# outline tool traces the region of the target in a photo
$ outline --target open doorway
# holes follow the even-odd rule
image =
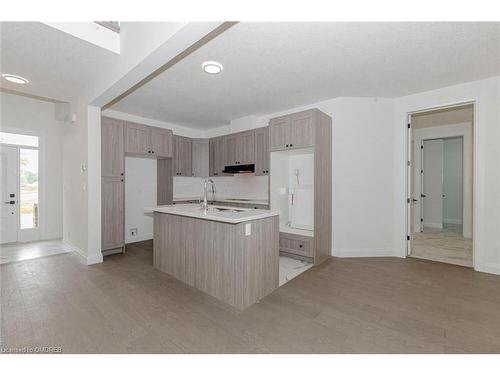
[[[408,256],[464,266],[473,267],[473,130],[474,108],[472,104],[463,105],[409,114],[410,125],[409,180],[409,235]]]

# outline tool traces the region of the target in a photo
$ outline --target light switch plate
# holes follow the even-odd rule
[[[250,236],[251,234],[251,225],[252,224],[248,223],[246,224],[245,225],[245,236]]]

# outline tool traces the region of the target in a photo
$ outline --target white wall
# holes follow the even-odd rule
[[[230,126],[214,129],[208,136],[220,135],[230,131],[239,131],[268,125],[269,118],[310,108],[318,108],[332,117],[333,127],[333,243],[332,256],[383,256],[394,255],[394,201],[393,197],[394,151],[393,100],[376,98],[337,98],[258,117],[250,116],[232,121]]]
[[[63,187],[62,170],[62,157],[63,151],[62,144],[64,123],[55,120],[55,104],[30,98],[6,93],[0,93],[1,125],[2,131],[13,132],[36,135],[40,137],[40,188],[40,239],[62,238],[63,234],[63,210],[62,191]]]
[[[462,224],[462,220],[463,196],[462,192],[463,188],[463,138],[450,138],[444,140],[443,180],[443,191],[445,195],[443,205],[443,223],[448,224]]]
[[[475,101],[474,142],[475,157],[474,162],[474,190],[475,194],[474,209],[474,266],[476,270],[500,274],[500,167],[500,149],[499,145],[500,133],[500,77],[494,77],[489,79],[471,82],[407,96],[395,99],[394,124],[394,132],[395,136],[394,149],[393,201],[394,211],[394,220],[393,232],[396,255],[404,257],[406,253],[406,155],[407,113],[441,106]]]

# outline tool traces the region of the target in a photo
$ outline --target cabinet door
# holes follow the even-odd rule
[[[151,128],[143,125],[126,122],[125,125],[125,153],[145,155],[150,155],[152,150],[151,145]]]
[[[173,175],[176,176],[192,176],[192,154],[191,139],[187,138],[188,137],[176,136],[174,134],[173,141],[174,160]]]
[[[215,160],[215,156],[216,140],[212,138],[212,139],[209,140],[209,176],[212,177],[216,175]]]
[[[237,134],[236,153],[236,159],[238,164],[255,164],[255,133],[252,129],[252,131],[245,132]]]
[[[230,136],[225,136],[223,137],[224,143],[224,165],[234,165],[238,164],[237,155],[237,135],[228,135]]]
[[[158,157],[172,157],[172,141],[173,135],[171,129],[151,128],[151,142],[152,154]]]
[[[102,182],[102,250],[118,248],[124,246],[124,185],[123,178],[117,177],[103,177]]]
[[[192,175],[196,177],[207,177],[209,174],[209,143],[208,139],[192,139]]]
[[[101,121],[101,176],[118,177],[123,176],[124,170],[124,126],[123,121],[103,117]]]
[[[269,129],[270,128],[266,127],[255,129],[255,176],[266,175],[269,173],[269,159],[270,155],[269,148]]]
[[[270,151],[282,150],[288,148],[287,146],[290,142],[289,143],[290,119],[287,117],[280,117],[280,118],[271,119],[269,127],[269,143]]]
[[[290,121],[290,132],[289,147],[294,148],[310,147],[314,145],[314,113],[309,111],[307,112],[301,113],[291,116]]]
[[[225,155],[224,150],[224,137],[218,137],[210,139],[210,157],[211,169],[210,176],[219,176],[224,175],[222,172],[224,168],[225,164],[225,158],[224,160]]]

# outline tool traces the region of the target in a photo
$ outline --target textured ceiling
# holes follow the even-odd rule
[[[227,123],[232,119],[250,115],[262,115],[338,96],[395,97],[489,77],[500,74],[500,23],[243,23],[233,27],[115,105],[111,109],[146,117],[206,129]],[[222,74],[213,77],[203,73],[200,67],[204,60],[217,60],[225,66]]]
[[[75,96],[91,81],[118,62],[119,56],[111,52],[46,25],[38,22],[0,22],[0,65],[2,73],[9,73],[22,76],[30,80],[28,85],[17,85],[1,79],[2,88],[8,89],[61,101],[66,101]]]

